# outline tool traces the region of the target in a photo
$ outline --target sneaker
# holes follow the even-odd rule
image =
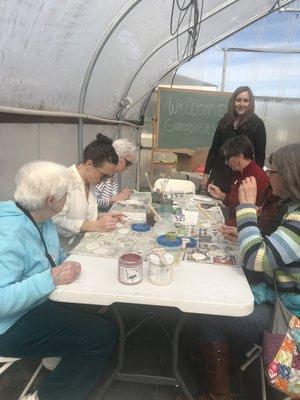
[[[27,394],[25,395],[18,399],[21,400],[38,400],[37,391],[33,392],[35,393]]]
[[[45,357],[47,358],[43,358],[42,361],[44,367],[49,370],[52,371],[54,370],[61,360],[61,358],[59,357]]]

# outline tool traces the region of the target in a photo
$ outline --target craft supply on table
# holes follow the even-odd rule
[[[159,249],[153,249],[149,257],[149,262],[148,277],[150,282],[156,285],[167,285],[173,282],[173,274],[174,256],[163,249],[162,248],[163,252],[158,253]]]
[[[169,213],[173,214],[173,206],[171,202],[165,202],[161,204],[159,209],[159,213]]]
[[[213,218],[212,219],[210,215],[209,215],[207,211],[206,211],[200,206],[192,199],[191,198],[191,202],[197,206],[197,208],[210,220],[219,230],[219,226]]]
[[[129,285],[133,285],[138,283],[142,281],[143,273],[143,261],[140,255],[129,253],[123,255],[119,258],[118,265],[118,278],[120,282]]]
[[[161,204],[164,203],[164,198],[163,193],[156,191],[154,192],[152,192],[151,195],[152,203],[155,204],[153,203],[157,204]]]
[[[145,176],[149,186],[151,192],[153,192],[154,189],[151,183],[149,176],[147,172],[145,172]]]
[[[175,231],[175,227],[173,215],[172,213],[164,213],[160,214],[160,220],[156,222],[155,226],[154,227],[154,232],[156,236],[160,236],[166,234],[166,232],[173,231]]]
[[[139,232],[145,232],[150,230],[151,228],[149,224],[147,223],[135,223],[131,225],[131,229],[134,231]]]
[[[182,259],[186,262],[191,262],[230,265],[235,265],[239,263],[237,246],[226,241],[221,234],[219,228],[213,224],[204,214],[197,211],[199,209],[190,201],[191,196],[178,197],[177,193],[171,195],[179,202],[185,216],[185,221],[176,222],[174,226],[174,215],[170,213],[161,214],[161,221],[156,223],[153,230],[147,227],[148,231],[134,231],[130,226],[135,223],[144,223],[147,209],[147,205],[151,200],[151,193],[135,193],[136,200],[142,200],[136,205],[128,204],[124,200],[124,204],[116,203],[112,206],[122,208],[114,211],[121,211],[126,214],[127,218],[124,224],[120,225],[114,230],[110,232],[96,232],[86,233],[78,244],[72,249],[72,253],[92,255],[93,256],[118,259],[123,253],[133,253],[141,256],[144,261],[148,260],[149,255],[157,245],[156,238],[169,232],[176,231],[177,236],[184,238],[191,238],[185,249],[182,249],[180,245],[178,250],[173,250],[176,260]],[[224,221],[222,213],[219,207],[215,206],[205,211],[218,223],[223,223]],[[160,207],[158,204],[153,207]]]
[[[155,224],[155,216],[154,212],[150,209],[148,209],[146,213],[146,221],[149,225],[153,227]]]
[[[175,241],[177,237],[176,231],[170,231],[166,232],[165,236],[167,240],[171,241]]]
[[[171,252],[171,254],[173,254],[175,262],[177,263],[180,250],[181,250],[182,240],[180,237],[176,236],[175,240],[168,240],[166,237],[166,235],[161,235],[157,237],[157,243],[161,246],[167,250],[165,251]]]
[[[155,208],[152,204],[148,203],[147,202],[146,220],[146,221],[150,226],[154,226],[155,222],[155,217],[157,221],[161,219],[160,215],[159,215],[155,209]]]

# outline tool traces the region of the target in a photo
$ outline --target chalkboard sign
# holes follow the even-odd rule
[[[163,149],[194,149],[198,147],[210,147],[218,121],[220,120],[227,110],[230,93],[204,91],[183,89],[159,88],[158,93],[158,113],[156,140],[156,148]]]

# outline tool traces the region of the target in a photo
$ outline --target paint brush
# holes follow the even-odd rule
[[[162,187],[162,192],[164,192],[170,179],[171,173],[170,171],[168,178],[164,181],[163,189]]]
[[[151,192],[153,192],[154,189],[153,188],[150,181],[149,176],[147,172],[145,172],[145,176],[149,186]]]
[[[220,229],[219,225],[215,222],[207,212],[192,199],[191,200],[191,201],[209,220],[219,229]]]
[[[147,203],[147,205],[154,214],[159,220],[161,219],[160,215],[157,213],[153,206],[149,203]]]

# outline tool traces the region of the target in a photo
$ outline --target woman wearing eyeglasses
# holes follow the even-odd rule
[[[254,113],[254,97],[250,88],[246,86],[241,86],[234,91],[229,101],[227,113],[222,118],[219,122],[207,158],[203,179],[201,185],[203,187],[212,182],[219,187],[224,193],[229,192],[231,183],[232,172],[224,162],[224,158],[220,157],[220,148],[229,138],[236,137],[240,135],[246,135],[252,143],[254,150],[254,158],[258,166],[263,168],[265,159],[266,137],[266,133],[263,121]]]
[[[115,173],[118,162],[118,156],[112,144],[111,139],[99,133],[94,141],[89,144],[84,150],[83,155],[83,162],[72,165],[69,169],[71,182],[69,188],[65,205],[62,211],[53,218],[60,236],[69,238],[78,234],[88,232],[109,231],[115,229],[117,222],[122,220],[122,213],[111,213],[98,215],[98,209],[97,200],[94,191],[95,186],[103,180],[110,178]]]
[[[118,175],[116,175],[102,182],[95,187],[95,193],[97,198],[98,206],[99,210],[103,211],[107,211],[115,202],[129,199],[131,195],[131,189],[125,188],[119,191]],[[127,139],[118,139],[113,142],[113,146],[117,154],[119,159],[115,172],[118,174],[121,174],[129,167],[135,162],[137,147]]]
[[[274,287],[273,275],[275,277],[280,299],[293,314],[300,318],[300,157],[300,142],[282,147],[275,152],[271,161],[270,180],[274,195],[286,202],[287,208],[286,212],[278,223],[275,231],[267,235],[262,234],[258,223],[256,201],[259,191],[259,180],[251,176],[242,180],[238,193],[239,204],[236,210],[239,248],[243,264],[247,270],[254,271],[261,273],[262,283],[251,287],[256,302],[252,314],[244,317],[234,317],[207,315],[195,316],[200,344],[200,351],[208,377],[208,392],[195,398],[197,400],[232,400],[229,375],[229,352],[233,350],[240,350],[235,354],[240,355],[254,343],[262,345],[263,331],[269,329],[273,313],[273,304],[276,298]],[[295,383],[299,381],[296,376]]]
[[[270,183],[267,175],[261,167],[257,165],[257,164],[253,158],[253,146],[249,139],[244,135],[240,135],[227,140],[220,150],[220,154],[223,158],[227,166],[233,171],[231,185],[228,193],[223,192],[216,184],[208,184],[208,193],[212,196],[222,201],[229,209],[229,216],[226,222],[227,225],[235,225],[235,209],[238,204],[238,190],[241,183],[246,177],[253,176],[255,177],[258,183],[258,195],[256,201],[256,206],[261,206],[265,198],[267,189],[270,185]]]

